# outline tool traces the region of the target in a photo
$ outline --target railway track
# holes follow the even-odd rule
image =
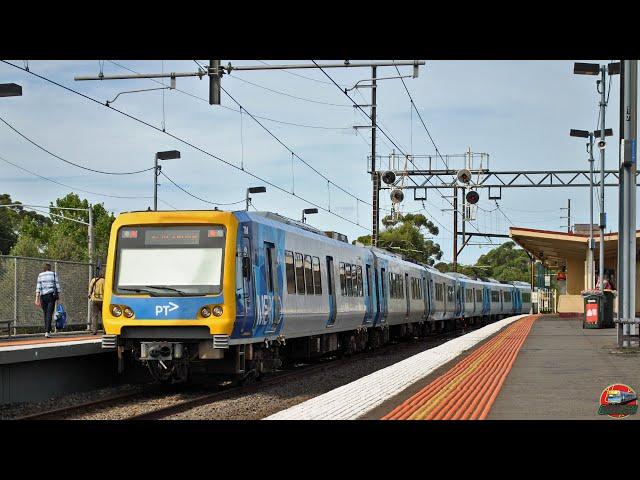
[[[392,350],[401,348],[405,345],[415,344],[415,340],[410,342],[396,342],[385,345],[374,350],[332,360],[325,360],[309,365],[268,375],[256,381],[246,384],[234,384],[226,386],[217,385],[213,387],[214,391],[210,392],[147,411],[124,417],[123,420],[154,420],[166,418],[195,408],[228,398],[255,393],[266,388],[319,372],[334,369],[375,356],[383,355]],[[106,397],[73,405],[30,414],[15,418],[17,420],[49,420],[71,418],[83,415],[95,409],[107,408],[112,405],[116,408],[137,401],[144,401],[151,397],[175,394],[178,390],[172,386],[154,384],[149,386],[141,391],[129,392]],[[473,326],[453,331],[435,334],[420,338],[417,342],[424,343],[434,342],[438,344],[469,332],[479,327]]]

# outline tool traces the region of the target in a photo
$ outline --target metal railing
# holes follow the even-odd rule
[[[88,286],[92,276],[91,263],[39,258],[8,256],[0,256],[0,320],[13,320],[12,328],[14,335],[21,334],[40,333],[44,332],[44,318],[42,309],[34,304],[37,278],[42,269],[44,263],[50,263],[59,280],[63,304],[67,315],[65,330],[91,330],[91,305],[88,295]],[[100,328],[101,324],[93,327]]]

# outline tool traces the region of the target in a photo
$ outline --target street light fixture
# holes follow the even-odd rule
[[[169,160],[182,158],[180,152],[176,150],[172,150],[170,151],[163,151],[155,153],[154,170],[154,206],[153,210],[157,212],[157,198],[158,178],[161,170],[161,166],[158,163],[159,160]]]
[[[302,223],[306,223],[306,216],[304,215],[312,214],[316,214],[318,213],[318,209],[316,208],[311,208],[307,209],[303,209],[302,214]]]
[[[22,96],[22,88],[20,85],[13,83],[5,83],[0,85],[0,97],[7,97]]]
[[[250,210],[249,209],[249,206],[251,202],[251,197],[249,196],[250,192],[251,194],[256,193],[265,193],[266,191],[266,187],[262,186],[260,187],[251,187],[247,188],[246,195],[246,211]]]

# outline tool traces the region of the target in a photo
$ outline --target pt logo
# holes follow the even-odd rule
[[[155,313],[156,317],[160,315],[160,314],[164,314],[164,316],[167,316],[169,312],[173,311],[178,309],[180,307],[178,305],[170,301],[168,305],[156,305],[155,308]]]
[[[259,317],[257,321],[257,325],[267,325],[270,319],[273,305],[273,298],[269,295],[261,295],[260,300],[260,313]]]

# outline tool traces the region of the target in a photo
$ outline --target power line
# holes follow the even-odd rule
[[[434,147],[437,154],[438,154],[446,167],[446,163],[433,139],[419,111],[416,106],[414,101],[409,91],[404,79],[401,75],[397,65],[395,67],[401,80],[406,92],[410,99],[410,102],[413,108],[416,112],[430,140]]]
[[[373,122],[371,116],[366,113],[360,106],[356,104],[346,91],[343,91],[339,86],[328,73],[313,60],[311,60],[324,74],[329,80],[333,82],[335,86],[355,104],[357,108],[361,111]],[[376,128],[389,140],[408,161],[412,163],[416,169],[418,168],[413,161],[409,156],[405,154],[403,150],[393,141],[385,131],[376,124]],[[453,207],[453,203],[449,200],[438,190],[436,190],[440,195],[444,199]],[[435,186],[431,180],[425,175],[423,175],[428,182]],[[409,175],[410,180],[417,186],[418,186],[417,182]],[[480,233],[477,227],[471,223],[469,224],[474,228]],[[373,158],[372,161],[376,161]]]
[[[293,122],[284,121],[268,117],[256,115],[257,118],[268,121],[289,126],[294,126],[303,128],[307,128],[325,130],[349,130],[353,127],[334,127],[314,125],[305,124]],[[190,92],[177,88],[172,89],[193,98],[208,103],[210,99],[201,97]],[[139,74],[141,73],[128,67],[111,60],[107,60],[111,63],[123,69],[135,74]],[[236,113],[240,113],[240,111],[224,105],[219,105],[221,108],[232,111]],[[162,81],[150,78],[149,80],[166,87],[168,86]],[[204,67],[198,65],[202,68]]]
[[[52,152],[39,144],[21,132],[3,118],[0,116],[0,120],[12,130],[33,145],[50,155],[66,163],[82,169],[96,173],[111,175],[128,175],[146,172],[155,169],[152,167],[140,170],[127,172],[113,172],[97,170],[72,162]]]
[[[352,108],[352,106],[343,104],[337,104],[300,97],[289,94],[288,93],[273,89],[260,85],[238,77],[229,76],[229,77],[247,84],[281,95],[289,97],[295,99],[312,103],[326,105],[328,106]]]
[[[5,60],[1,60],[2,62],[20,70],[24,71],[43,80],[86,99],[103,107],[107,108],[166,135],[200,152],[252,177],[285,193],[300,199],[345,221],[369,231],[367,227],[363,226],[305,198],[288,191],[284,188],[259,176],[246,169],[243,170],[234,164],[217,156],[190,142],[167,131],[163,131],[154,125],[133,115],[113,107],[109,106],[94,98],[57,82],[41,75],[37,74],[32,71],[28,71],[21,67]],[[144,198],[152,198],[150,197],[141,197]]]
[[[62,183],[47,177],[42,176],[10,161],[0,155],[0,160],[1,160],[17,168],[37,177],[70,189],[89,194],[111,198],[126,199],[148,199],[154,197],[144,196],[126,196],[114,195],[96,192],[85,190],[72,186]]]
[[[357,197],[333,181],[310,164],[303,159],[259,121],[254,116],[254,115],[243,106],[223,87],[220,89],[239,106],[241,110],[245,112],[250,116],[271,136],[292,155],[294,156],[318,175],[331,184],[346,194],[359,201],[371,206],[371,203]]]
[[[196,199],[209,204],[216,205],[232,205],[239,204],[245,202],[245,198],[236,202],[222,203],[212,202],[195,195],[191,193],[182,187],[169,177],[164,172],[160,171],[160,174],[164,176],[170,182],[179,189],[188,195]]]

